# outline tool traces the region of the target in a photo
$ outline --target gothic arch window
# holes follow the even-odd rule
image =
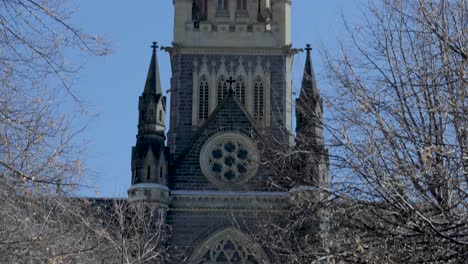
[[[236,95],[239,100],[245,107],[246,99],[246,90],[245,83],[242,78],[243,77],[238,77],[238,79],[236,83]]]
[[[163,168],[161,165],[160,170],[159,177],[162,178],[163,176]]]
[[[237,0],[237,10],[247,10],[247,0]]]
[[[148,118],[151,123],[153,120],[154,113],[153,109],[150,109],[149,112],[149,118]]]
[[[226,80],[224,76],[221,76],[221,77],[218,82],[217,89],[217,100],[218,104],[220,103],[227,94],[228,92],[227,88],[227,84]]]
[[[196,0],[197,2],[197,6],[199,10],[200,14],[200,20],[202,20],[202,21],[207,19],[207,10],[208,6],[207,4],[207,0]]]
[[[150,180],[151,176],[151,166],[148,166],[147,169],[147,180]]]
[[[209,109],[208,111],[209,103],[209,86],[205,76],[204,75],[201,79],[199,86],[199,106],[198,117],[201,121],[208,118]]]
[[[228,10],[228,0],[218,0],[217,3],[218,1],[217,9],[220,10],[224,10],[224,11]]]
[[[252,242],[248,236],[233,228],[227,228],[212,235],[197,248],[191,258],[190,263],[202,264],[221,263],[257,264],[259,264],[261,260],[266,260],[266,258],[260,247]]]
[[[262,120],[264,116],[264,85],[261,79],[257,78],[254,85],[254,91],[253,89],[254,95],[254,118],[258,120]]]

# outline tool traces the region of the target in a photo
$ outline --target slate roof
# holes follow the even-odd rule
[[[137,160],[143,160],[146,156],[150,148],[153,152],[155,156],[155,158],[159,160],[160,157],[162,152],[165,151],[164,136],[164,134],[161,135],[161,140],[157,140],[149,138],[143,137],[142,137],[138,140],[136,145],[134,149],[134,156],[133,158]]]
[[[234,91],[230,90],[227,97],[223,98],[223,101],[220,102],[215,109],[193,137],[191,141],[187,146],[179,157],[177,157],[173,165],[175,166],[182,161],[187,154],[195,144],[208,128],[213,121],[217,116],[218,114],[228,103],[233,102],[237,105],[245,117],[249,122],[252,128],[256,133],[262,139],[263,130],[257,125],[254,119],[235,95]]]

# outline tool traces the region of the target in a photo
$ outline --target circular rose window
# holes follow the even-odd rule
[[[239,133],[228,132],[215,135],[209,139],[202,148],[200,158],[200,162],[203,173],[207,178],[215,184],[227,186],[238,185],[244,183],[254,176],[258,168],[258,151],[251,139],[244,135]]]

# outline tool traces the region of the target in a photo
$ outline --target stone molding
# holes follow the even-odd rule
[[[281,211],[285,210],[289,205],[289,192],[251,192],[229,191],[199,191],[179,190],[177,191],[171,191],[169,206],[169,210],[178,211],[222,211],[226,212],[233,211],[269,211],[267,212]]]
[[[157,205],[162,208],[167,208],[169,203],[169,192],[170,192],[168,187],[164,185],[153,183],[138,183],[140,184],[135,184],[130,187],[128,191],[128,199],[130,202],[141,201],[148,201]]]
[[[167,191],[169,191],[169,188],[165,185],[154,183],[137,183],[139,184],[135,184],[130,187],[129,190],[145,188],[156,188],[161,189]]]
[[[151,183],[139,183],[131,186],[129,190],[129,201],[149,201],[154,203],[163,208],[173,211],[200,211],[231,212],[281,212],[287,209],[290,205],[291,199],[296,200],[302,195],[311,195],[317,191],[317,187],[307,186],[302,186],[291,189],[289,192],[275,191],[227,191],[205,190],[174,190],[170,191],[168,187],[164,185]]]
[[[291,50],[289,46],[287,46],[280,48],[227,48],[205,47],[182,47],[178,46],[176,50],[172,50],[180,54],[206,55],[256,55],[260,56],[269,55],[283,56],[287,56],[291,55]]]

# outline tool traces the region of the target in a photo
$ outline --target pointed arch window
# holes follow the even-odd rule
[[[240,77],[239,77],[237,82],[236,83],[236,95],[239,100],[245,106],[246,101],[245,90],[246,92],[245,84],[242,78]]]
[[[151,166],[148,166],[147,169],[147,180],[150,180],[151,176]]]
[[[216,233],[206,240],[200,247],[196,248],[194,254],[190,259],[190,263],[204,264],[209,263],[227,263],[250,264],[256,264],[260,263],[259,259],[266,259],[265,254],[258,245],[253,243],[250,238],[238,231],[231,228]]]
[[[198,118],[201,120],[207,119],[208,117],[209,112],[208,108],[209,102],[209,86],[205,76],[203,76],[200,82],[199,89],[199,105]]]
[[[247,10],[247,0],[237,0],[237,10],[245,10],[243,11]]]
[[[264,115],[264,85],[260,78],[259,78],[255,81],[254,90],[254,118],[258,120],[262,120]]]
[[[218,0],[218,4],[217,6],[218,10],[227,10],[228,8],[228,0]]]
[[[192,6],[192,16],[193,18],[197,18],[201,21],[202,21],[206,20],[207,16],[207,0],[194,0]]]
[[[227,94],[227,84],[226,80],[223,75],[218,82],[217,91],[217,100],[218,104],[220,103]]]

